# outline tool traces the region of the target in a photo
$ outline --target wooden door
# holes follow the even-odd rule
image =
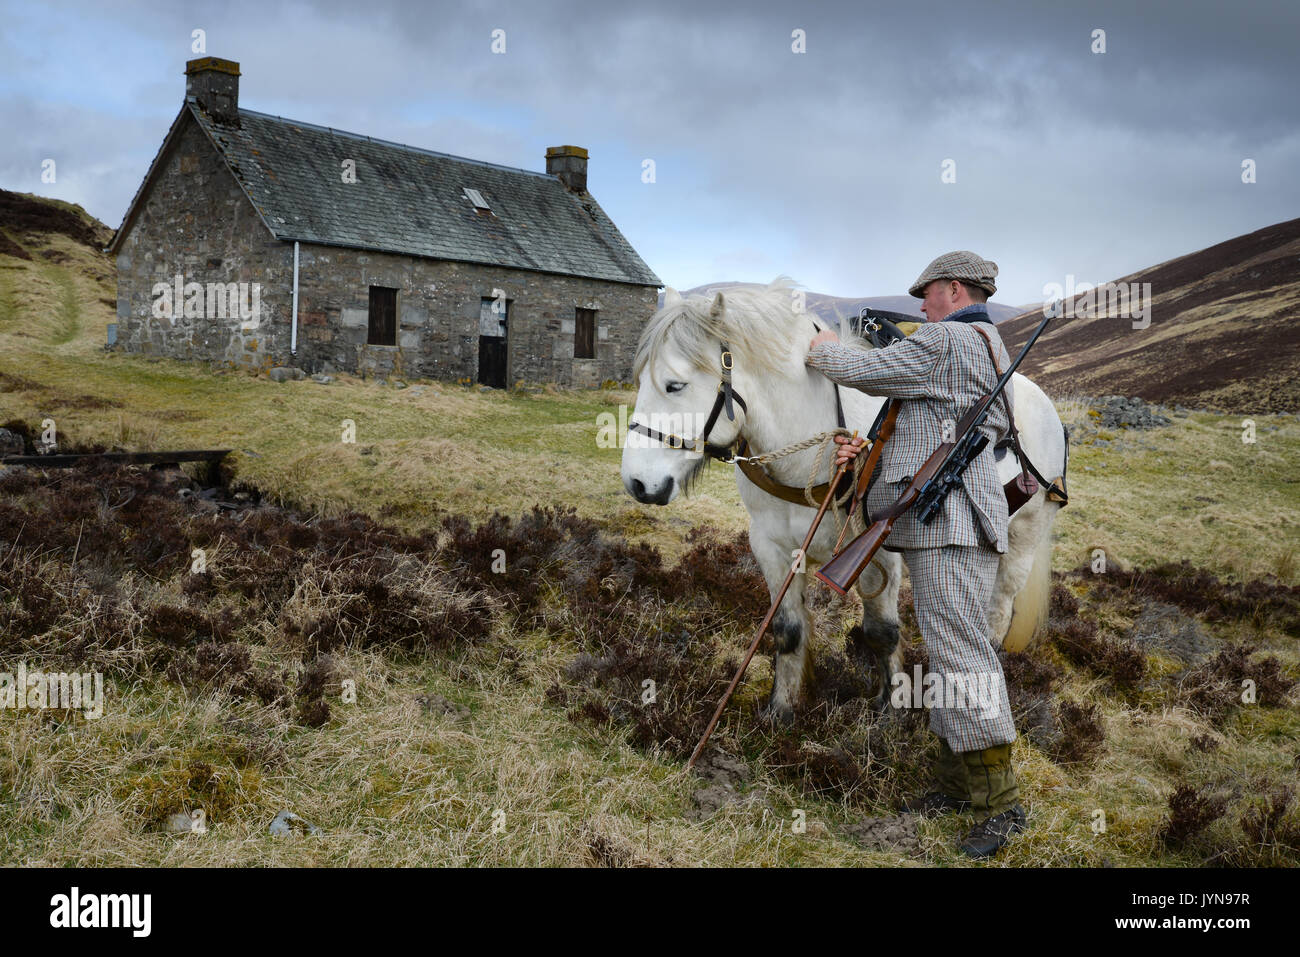
[[[485,298],[481,300],[479,349],[478,382],[496,388],[506,388],[508,380],[508,358],[507,354],[508,332],[508,301]]]

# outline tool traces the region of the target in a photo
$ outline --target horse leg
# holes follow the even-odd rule
[[[863,622],[850,630],[848,644],[851,655],[876,673],[879,691],[871,704],[876,711],[883,711],[890,698],[895,675],[902,674],[902,658],[898,608],[898,601],[903,565],[900,555],[881,549],[874,560],[884,567],[887,582],[881,590],[880,569],[873,564],[860,577],[856,586],[863,603]]]
[[[767,717],[788,727],[793,723],[795,707],[799,701],[805,674],[812,661],[808,653],[808,642],[812,633],[812,616],[805,603],[806,573],[802,571],[795,575],[773,618],[771,632],[776,651],[773,661],[773,686],[766,710]],[[770,597],[774,598],[796,558],[751,527],[751,543],[757,561],[768,584]]]

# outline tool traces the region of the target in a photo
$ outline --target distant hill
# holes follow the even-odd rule
[[[36,246],[43,247],[42,235],[52,233],[65,235],[80,244],[101,251],[113,236],[113,230],[87,213],[82,207],[54,199],[0,189],[0,253],[22,259],[31,260],[31,256],[23,242],[24,238]]]
[[[921,300],[908,295],[865,297],[837,297],[806,290],[806,304],[809,311],[823,320],[838,325],[841,318],[848,316],[857,316],[863,307],[902,313],[914,316],[921,320],[925,318],[920,309]],[[682,295],[707,294],[729,287],[755,287],[763,284],[740,282],[715,282],[680,291]],[[1025,312],[1025,307],[989,302],[989,313],[996,324]],[[663,296],[661,292],[658,305],[662,306]]]
[[[103,252],[114,231],[75,205],[58,200],[0,189],[0,351],[8,347],[5,337],[13,336],[54,349],[92,349],[104,344],[106,325],[114,320],[116,311],[116,278],[113,260]],[[0,377],[0,406],[9,387]]]
[[[1021,369],[1051,394],[1121,395],[1247,414],[1300,411],[1300,218],[1261,229],[1115,280],[1151,284],[1150,326],[1134,330],[1131,319],[1094,314],[1055,319],[1027,357]],[[1040,306],[1002,323],[999,330],[1013,356],[1042,318]],[[1084,306],[1076,296],[1077,312]]]

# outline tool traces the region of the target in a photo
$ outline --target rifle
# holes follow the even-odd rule
[[[978,430],[991,412],[993,403],[1000,395],[1029,350],[1043,332],[1055,313],[1045,310],[1045,317],[992,390],[977,401],[958,423],[954,441],[941,443],[922,465],[898,499],[868,528],[815,572],[816,577],[840,594],[846,594],[886,540],[898,519],[915,506],[919,511],[918,520],[927,525],[940,513],[947,494],[960,483],[963,472],[987,446],[988,436]]]

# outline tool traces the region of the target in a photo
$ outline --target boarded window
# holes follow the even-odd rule
[[[595,320],[596,314],[595,310],[578,307],[575,311],[575,325],[574,358],[595,358]]]
[[[369,288],[369,318],[367,343],[372,345],[396,346],[397,315],[397,289],[374,286]]]
[[[507,333],[509,306],[511,301],[505,298],[481,297],[479,328],[480,336],[505,338]]]

